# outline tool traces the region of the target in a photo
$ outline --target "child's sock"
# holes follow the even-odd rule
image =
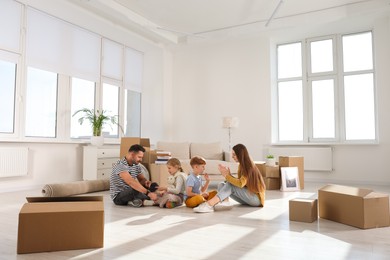
[[[175,203],[177,202],[167,201],[165,205],[166,208],[172,208],[176,207],[177,204]]]

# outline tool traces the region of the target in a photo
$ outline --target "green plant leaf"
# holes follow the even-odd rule
[[[85,121],[89,121],[90,125],[91,123],[92,131],[94,136],[100,136],[103,128],[106,125],[110,126],[112,130],[112,125],[118,125],[119,128],[123,131],[122,127],[119,125],[118,120],[116,115],[114,116],[108,115],[108,111],[104,110],[99,111],[99,110],[90,109],[86,108],[83,108],[78,110],[71,116],[76,116],[77,114],[82,113],[81,117],[77,120],[81,126]]]

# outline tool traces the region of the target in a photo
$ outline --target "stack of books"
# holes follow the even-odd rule
[[[167,162],[171,157],[171,152],[167,151],[162,151],[157,150],[156,153],[157,158],[155,162],[155,164],[166,164]]]

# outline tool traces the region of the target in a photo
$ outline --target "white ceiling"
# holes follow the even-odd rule
[[[111,21],[126,28],[137,32],[157,42],[169,42],[178,43],[181,37],[209,37],[211,33],[219,32],[233,29],[242,30],[249,26],[263,29],[272,28],[274,21],[305,15],[314,15],[320,12],[339,9],[346,10],[352,10],[358,7],[364,8],[368,5],[384,5],[389,6],[389,0],[68,0]]]

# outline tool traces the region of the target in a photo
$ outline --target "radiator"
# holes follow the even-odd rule
[[[0,147],[0,178],[3,177],[26,176],[28,172],[28,147]]]
[[[333,167],[333,157],[332,155],[333,151],[333,147],[287,147],[270,147],[266,149],[266,153],[274,155],[277,162],[279,156],[304,156],[304,171],[326,171],[330,172],[334,170]]]

